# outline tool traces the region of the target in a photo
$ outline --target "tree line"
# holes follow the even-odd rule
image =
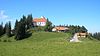
[[[33,24],[32,21],[33,18],[31,14],[27,16],[27,17],[23,15],[23,17],[19,20],[21,21],[16,20],[14,29],[12,31],[11,26],[11,22],[10,21],[5,24],[5,25],[4,27],[2,22],[0,25],[0,36],[4,35],[4,34],[8,37],[12,37],[10,36],[15,35],[15,39],[18,40],[20,40],[26,38],[26,36],[28,33],[28,31],[27,30],[31,28],[32,28],[33,25],[31,24]]]
[[[4,35],[5,34],[9,37],[11,37],[11,22],[10,21],[6,23],[4,27],[3,28],[3,23],[0,24],[0,36]]]
[[[31,14],[27,16],[27,17],[23,15],[23,17],[19,20],[21,21],[16,20],[15,25],[14,32],[15,38],[16,40],[20,40],[26,38],[27,38],[27,34],[29,33],[28,30],[32,28],[33,24],[32,26],[33,22],[32,21],[33,18]]]
[[[76,33],[87,33],[88,31],[85,26],[73,25],[60,25],[56,26],[53,27],[66,27],[70,29],[65,32],[73,34]]]
[[[13,34],[15,36],[15,40],[20,40],[26,38],[30,36],[32,32],[31,33],[31,29],[35,31],[51,31],[52,29],[52,22],[51,22],[47,19],[46,25],[44,27],[40,26],[42,27],[38,26],[34,26],[33,21],[33,19],[32,14],[27,15],[29,16],[24,16],[24,14],[20,20],[18,20],[20,21],[16,20],[14,29],[11,30],[11,22],[10,21],[6,23],[4,27],[3,28],[3,23],[0,24],[0,36],[4,35],[4,34],[8,36],[9,37],[11,37]]]
[[[100,32],[97,32],[93,33],[88,34],[93,38],[98,39],[96,40],[100,40]]]
[[[78,33],[87,33],[89,31],[84,27],[86,26],[82,26],[76,25],[77,26],[72,25],[68,25],[70,26],[66,26],[70,29],[69,32],[69,33],[73,33],[71,34]]]

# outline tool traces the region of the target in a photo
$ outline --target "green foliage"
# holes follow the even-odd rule
[[[3,29],[3,34],[7,33],[6,32],[6,23]]]
[[[82,30],[80,31],[84,32],[87,32],[88,31],[83,25],[81,28]]]
[[[36,32],[44,31],[44,27],[42,26],[36,26],[32,29]]]
[[[80,32],[82,33],[83,31],[83,33],[87,32],[87,30],[83,25],[82,27],[78,25],[79,26],[70,25],[68,26],[67,27],[71,30],[67,31],[72,34]]]
[[[3,22],[0,26],[0,36],[3,35],[4,31],[3,30]]]
[[[26,30],[25,25],[26,27],[26,20],[25,22],[26,18],[24,15],[22,19],[21,17],[21,19],[18,23],[16,20],[16,22],[15,26],[16,24],[15,29],[15,34],[16,32],[15,37],[16,40],[20,40],[25,38]]]
[[[26,38],[28,33],[27,34],[27,30],[32,28],[32,15],[28,15],[27,19],[26,16],[23,15],[23,16],[19,22],[16,20],[15,27],[14,31],[15,29],[15,38],[16,40],[20,40]]]
[[[6,35],[9,37],[11,37],[11,22],[9,20],[8,24],[7,22],[5,28],[6,26]]]
[[[51,32],[52,30],[52,22],[49,21],[49,19],[47,19],[46,26],[44,27],[44,31],[47,31]]]
[[[18,20],[16,20],[14,30],[15,37],[17,34],[17,30],[18,26],[17,28],[18,24]]]
[[[95,32],[97,33],[91,34],[92,37],[98,40],[100,40],[100,32]]]
[[[14,36],[11,36],[9,39],[8,37],[5,33],[4,35],[2,35],[1,39],[0,37],[1,42],[5,42],[4,41],[8,42],[12,42],[16,41],[14,38]]]
[[[29,29],[33,27],[33,18],[31,13],[30,16],[29,14],[26,20],[26,24],[28,30]]]
[[[7,42],[7,40],[2,41],[5,42]]]

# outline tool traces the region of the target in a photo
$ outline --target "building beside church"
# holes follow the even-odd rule
[[[65,27],[57,26],[59,27],[55,27],[51,30],[54,32],[65,32],[69,30],[69,28]]]

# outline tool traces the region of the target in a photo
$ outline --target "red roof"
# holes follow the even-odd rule
[[[70,28],[64,27],[54,27],[58,30],[68,30]]]
[[[46,22],[46,21],[45,17],[41,18],[35,18],[34,17],[33,22]]]

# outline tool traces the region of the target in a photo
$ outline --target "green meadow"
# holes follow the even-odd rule
[[[67,33],[60,33],[44,32],[34,32],[31,37],[21,40],[17,41],[14,40],[14,36],[10,38],[5,37],[7,36],[2,36],[0,39],[0,56],[100,56],[100,41],[98,41],[94,39],[95,40],[91,40],[87,38],[84,38],[80,40],[83,42],[75,43],[70,43],[69,40],[71,35]]]

